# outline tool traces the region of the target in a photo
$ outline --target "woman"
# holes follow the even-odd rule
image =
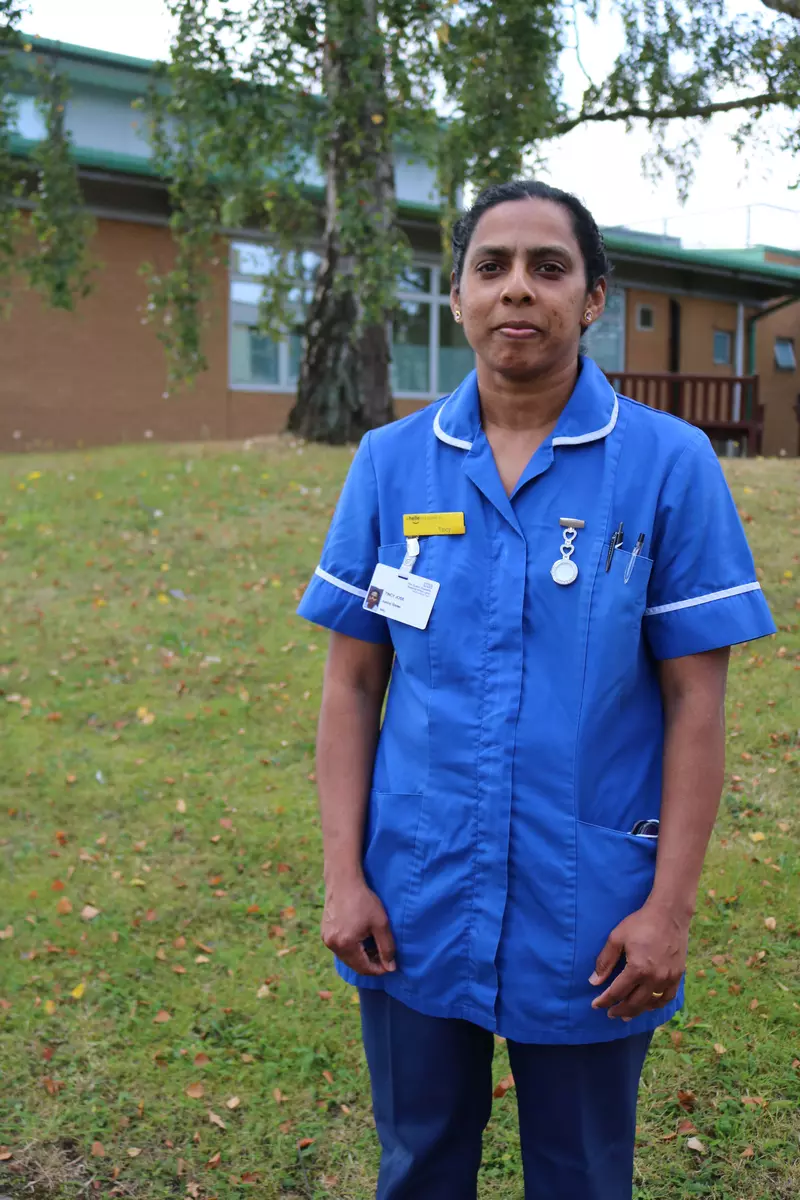
[[[575,197],[539,183],[515,183],[486,190],[454,229],[451,306],[476,354],[477,369],[445,400],[364,437],[353,463],[317,570],[299,612],[331,630],[317,752],[327,887],[322,933],[343,978],[358,987],[381,1154],[380,1200],[465,1200],[475,1196],[483,1129],[490,1115],[493,1033],[507,1037],[518,1102],[526,1194],[539,1200],[624,1200],[631,1196],[637,1086],[653,1030],[681,1007],[690,917],[722,786],[728,646],[775,632],[729,490],[707,437],[691,425],[618,396],[592,361],[579,355],[581,335],[603,314],[609,265],[595,221]],[[370,587],[384,591],[378,609],[364,610]]]

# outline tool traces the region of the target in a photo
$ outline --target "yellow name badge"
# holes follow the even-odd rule
[[[465,520],[463,512],[452,512],[448,513],[427,513],[405,514],[403,518],[404,526],[403,531],[405,537],[447,535],[458,535],[465,534]]]

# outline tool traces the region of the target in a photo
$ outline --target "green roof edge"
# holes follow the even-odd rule
[[[646,240],[609,233],[603,234],[606,245],[613,256],[615,250],[619,253],[626,253],[641,258],[668,260],[689,265],[704,266],[737,275],[785,280],[800,285],[800,269],[777,263],[753,262],[744,263],[734,257],[736,252],[694,249],[656,244]]]
[[[73,146],[72,156],[79,166],[93,167],[157,179],[164,179],[153,168],[152,160],[143,156],[137,156],[85,147]],[[438,206],[398,201],[398,211],[410,217],[419,216],[438,221],[442,211]],[[10,140],[12,154],[27,157],[41,143],[36,140],[23,138],[15,135]],[[323,196],[325,188],[320,185],[309,185],[308,190],[311,194]]]
[[[149,72],[153,70],[158,60],[145,59],[97,49],[80,45],[42,37],[24,32],[20,32],[19,37],[24,45],[31,45],[33,54],[40,49],[47,52],[59,53],[87,61],[94,61],[108,65],[112,65]]]

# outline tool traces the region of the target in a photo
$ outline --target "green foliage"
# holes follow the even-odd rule
[[[26,9],[18,0],[0,0],[0,299],[8,296],[10,276],[16,267],[31,286],[41,292],[55,308],[73,310],[76,301],[88,293],[90,268],[87,248],[94,224],[84,210],[76,169],[71,156],[72,142],[63,120],[69,91],[55,64],[34,58],[32,45],[24,43],[18,27]],[[38,107],[44,119],[46,133],[26,164],[13,153],[12,135],[19,96],[34,90]],[[29,228],[22,218],[23,204],[33,202]]]
[[[22,259],[22,268],[27,272],[30,284],[48,298],[54,308],[73,310],[76,300],[86,296],[90,289],[89,243],[95,224],[84,208],[74,163],[71,157],[72,140],[64,125],[64,118],[68,87],[56,68],[41,66],[36,73],[39,85],[37,105],[45,120],[46,134],[33,151],[32,160],[37,179],[35,202],[31,215],[31,230],[34,246]]]
[[[18,203],[22,190],[22,181],[18,165],[12,154],[10,132],[16,108],[15,91],[18,81],[18,71],[15,61],[15,54],[21,46],[18,24],[22,16],[22,9],[18,0],[0,0],[0,305],[6,299],[9,291],[9,281],[19,236],[20,218]]]

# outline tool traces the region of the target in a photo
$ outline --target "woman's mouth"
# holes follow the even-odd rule
[[[498,332],[504,336],[516,340],[530,339],[541,335],[542,330],[535,326],[523,324],[507,324],[499,327]]]

